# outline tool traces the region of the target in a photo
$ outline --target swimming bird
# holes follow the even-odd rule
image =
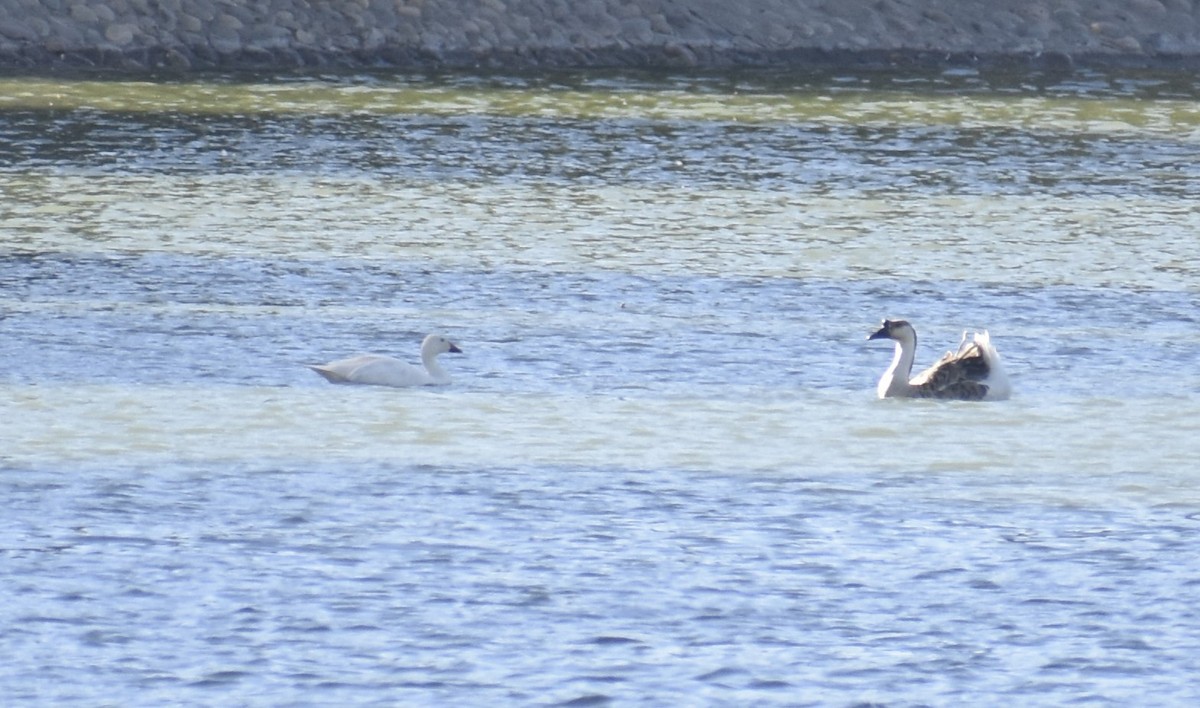
[[[438,364],[437,357],[443,353],[461,353],[462,349],[443,335],[431,334],[424,338],[421,348],[421,358],[423,366],[419,367],[389,356],[376,354],[364,354],[319,365],[308,365],[308,367],[332,383],[375,385],[397,387],[448,384],[451,378]]]
[[[1003,400],[1011,395],[1011,386],[1002,368],[998,352],[991,343],[989,332],[977,333],[968,341],[968,334],[964,332],[957,351],[949,351],[929,368],[914,377],[910,378],[917,342],[916,330],[906,320],[884,320],[880,329],[869,336],[867,340],[890,339],[895,342],[895,353],[891,364],[879,381],[877,391],[879,398],[902,397],[977,401],[982,400]]]

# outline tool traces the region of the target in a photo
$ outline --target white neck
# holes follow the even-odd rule
[[[905,395],[911,388],[909,381],[915,354],[916,344],[915,339],[895,340],[894,355],[892,362],[879,381],[877,388],[877,393],[880,398]]]
[[[423,350],[421,355],[422,361],[432,380],[440,383],[449,381],[449,376],[440,366],[437,359],[438,353],[431,350],[427,351]]]

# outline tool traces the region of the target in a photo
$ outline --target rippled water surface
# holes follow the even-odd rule
[[[147,704],[932,704],[1190,704],[1200,698],[1200,490],[1200,159],[1200,89],[1191,78],[1149,76],[1000,77],[957,72],[932,76],[434,76],[220,77],[187,83],[0,79],[0,494],[2,693],[17,703]],[[873,388],[891,350],[865,338],[883,316],[910,318],[922,336],[918,364],[932,361],[966,329],[990,329],[1017,390],[1012,401],[988,404],[875,401]],[[368,350],[412,358],[427,331],[447,333],[465,352],[442,357],[454,384],[420,391],[329,386],[302,365]]]

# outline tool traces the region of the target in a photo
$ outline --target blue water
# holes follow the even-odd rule
[[[264,104],[232,110],[242,83],[215,79],[148,111],[134,86],[57,86],[55,96],[90,95],[93,105],[70,109],[26,105],[0,110],[0,492],[7,503],[1,521],[0,693],[12,704],[644,704],[929,705],[1193,704],[1200,697],[1197,532],[1200,397],[1196,212],[1188,197],[1200,192],[1194,87],[1120,79],[1037,87],[847,78],[789,89],[774,79],[617,78],[568,86],[461,77],[447,82],[338,77],[316,80],[252,85]],[[1013,381],[1015,398],[998,404],[875,401],[874,386],[892,352],[865,338],[884,316],[910,318],[922,336],[918,364],[932,361],[967,329],[990,329]],[[302,365],[371,350],[414,360],[425,332],[450,334],[465,352],[442,357],[454,383],[425,391],[330,386]]]
[[[557,703],[605,697],[621,702],[911,703],[972,701],[1033,703],[1145,701],[1148,682],[1154,685],[1153,703],[1189,702],[1197,669],[1195,515],[1179,508],[1083,508],[1067,503],[946,498],[945,480],[923,474],[815,476],[798,468],[750,477],[707,472],[602,467],[431,468],[394,463],[352,467],[256,470],[217,468],[37,474],[6,484],[10,518],[21,522],[19,539],[6,532],[6,643],[14,653],[3,674],[13,702],[221,703],[458,702]]]

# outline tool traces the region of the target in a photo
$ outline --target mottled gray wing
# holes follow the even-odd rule
[[[922,391],[919,397],[928,398],[973,401],[984,400],[990,388],[985,384],[973,381],[963,380],[935,390]]]
[[[981,400],[986,394],[989,388],[981,382],[988,376],[988,365],[980,347],[973,342],[962,344],[958,352],[948,352],[933,365],[912,379],[911,383],[916,389],[917,397],[932,398],[949,398],[963,400]]]

